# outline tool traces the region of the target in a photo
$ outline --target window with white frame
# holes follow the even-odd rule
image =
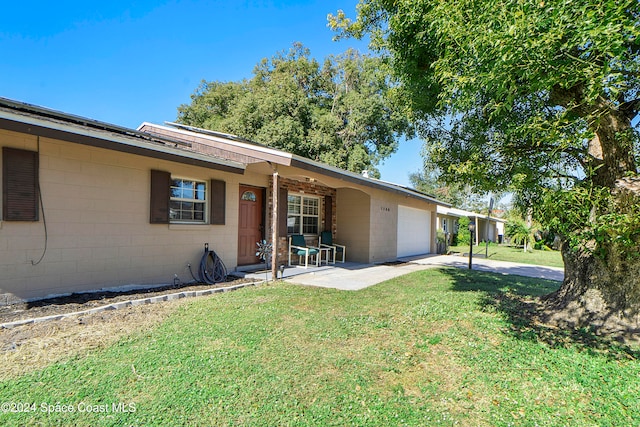
[[[317,197],[289,194],[288,199],[287,234],[318,234],[319,228],[320,218],[319,214],[320,210],[320,199]]]
[[[205,182],[179,178],[172,178],[171,183],[170,195],[169,216],[171,222],[205,223],[207,219],[206,216],[206,197],[207,191]]]

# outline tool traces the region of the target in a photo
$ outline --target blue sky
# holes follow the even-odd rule
[[[264,1],[257,0],[223,1],[176,0],[164,1],[137,0],[97,2],[70,0],[48,1],[23,0],[4,3],[0,21],[0,96],[135,129],[143,121],[158,123],[175,120],[178,105],[190,102],[190,96],[203,79],[211,81],[234,81],[250,77],[254,65],[262,59],[288,49],[295,42],[302,42],[317,59],[342,52],[351,47],[366,51],[366,44],[355,40],[332,41],[333,34],[327,26],[326,14],[342,9],[349,15],[355,16],[356,0]],[[408,174],[421,168],[420,141],[402,141],[400,150],[381,166],[382,179],[408,185]]]

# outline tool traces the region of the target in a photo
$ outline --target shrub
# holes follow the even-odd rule
[[[468,231],[468,227],[470,222],[470,218],[462,216],[458,221],[459,227],[458,225],[457,244],[460,245],[469,245],[471,236]]]

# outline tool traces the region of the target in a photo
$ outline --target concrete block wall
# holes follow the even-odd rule
[[[370,263],[371,237],[371,200],[370,195],[360,190],[349,188],[340,188],[337,193],[337,209],[340,220],[340,233],[338,237],[338,241],[347,247],[347,260],[352,261],[366,263]]]
[[[376,192],[371,200],[370,225],[370,244],[371,250],[369,262],[384,262],[396,259],[397,255],[398,206],[398,201],[393,197],[386,197],[380,192]]]
[[[43,206],[38,222],[0,221],[0,303],[66,293],[132,285],[149,285],[173,283],[175,274],[183,282],[192,280],[186,265],[191,264],[195,273],[206,242],[219,254],[229,269],[235,268],[237,257],[238,186],[241,175],[234,174],[65,142],[7,131],[0,131],[0,147],[4,146],[39,151],[41,189]],[[221,179],[227,183],[226,225],[190,224],[149,224],[150,174],[151,169],[165,170],[176,176],[200,180]],[[42,262],[33,265],[44,254]]]

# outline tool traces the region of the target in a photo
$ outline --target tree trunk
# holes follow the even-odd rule
[[[608,110],[607,114],[603,114],[591,125],[596,136],[589,142],[589,153],[594,171],[592,179],[597,186],[615,189],[617,179],[623,178],[628,173],[637,173],[637,167],[635,163],[630,120],[620,111],[608,109],[605,101],[601,101],[598,110]]]
[[[543,318],[546,323],[565,328],[588,328],[599,334],[609,334],[626,338],[638,337],[640,333],[640,265],[638,261],[623,261],[613,253],[604,260],[585,250],[573,251],[563,247],[563,257],[565,264],[565,279],[559,290],[543,298],[544,314]]]
[[[582,247],[573,249],[564,243],[562,250],[565,267],[565,279],[559,290],[543,299],[547,322],[563,327],[587,327],[599,333],[617,335],[623,338],[640,338],[640,258],[621,253],[614,239],[603,242],[584,242]],[[609,212],[632,215],[640,201],[640,179],[625,177],[629,174],[637,176],[637,166],[635,162],[630,120],[621,112],[610,107],[609,103],[601,99],[595,109],[601,112],[591,126],[596,136],[589,142],[589,154],[592,174],[586,179],[591,179],[594,186],[609,189],[612,195],[612,205]],[[593,220],[604,212],[592,212]],[[596,256],[595,251],[596,247],[604,256]],[[588,228],[595,224],[584,224]]]
[[[636,254],[623,254],[614,239],[600,248],[604,250],[604,256],[597,256],[594,251],[596,243],[592,241],[577,249],[572,249],[563,243],[562,252],[565,268],[565,280],[558,291],[543,298],[545,321],[560,327],[588,327],[598,333],[616,335],[626,339],[640,339],[640,260],[638,256],[640,248],[636,248]],[[634,214],[640,202],[640,178],[624,178],[616,181],[612,193],[616,203],[612,208],[620,213]]]

